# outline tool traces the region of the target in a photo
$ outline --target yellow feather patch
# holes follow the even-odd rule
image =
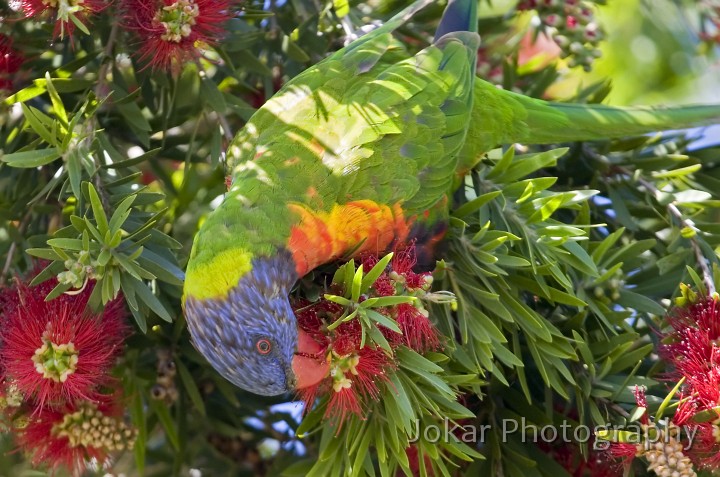
[[[183,301],[190,296],[197,299],[224,298],[230,290],[236,286],[241,278],[252,269],[252,254],[242,249],[236,248],[222,251],[213,256],[210,260],[196,264],[187,270],[185,284]]]

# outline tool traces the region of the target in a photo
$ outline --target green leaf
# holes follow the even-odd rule
[[[58,146],[57,136],[50,131],[46,125],[52,125],[53,121],[51,118],[35,108],[22,103],[21,107],[24,117],[34,132],[40,136],[43,140],[52,146]]]
[[[117,109],[130,125],[139,131],[151,131],[152,128],[140,109],[136,103],[129,103],[116,105]]]
[[[73,148],[66,156],[66,164],[72,192],[75,197],[80,197],[81,191],[82,167],[82,158],[77,150]]]
[[[667,310],[656,302],[646,296],[638,294],[628,290],[622,289],[619,291],[620,297],[617,301],[618,304],[634,310],[642,311],[654,314],[660,316],[664,316]]]
[[[191,374],[182,361],[178,359],[176,361],[178,373],[183,384],[190,398],[200,414],[205,417],[206,415],[205,405],[199,390]]]
[[[103,236],[110,230],[109,227],[107,218],[99,196],[95,188],[92,183],[88,182],[87,187],[89,198],[97,226],[98,232]]]
[[[323,420],[323,412],[321,412],[321,408],[323,407],[322,404],[305,416],[296,431],[296,435],[301,439],[305,438],[310,432],[314,430],[319,423]]]
[[[246,70],[257,73],[263,76],[272,77],[272,71],[252,53],[247,50],[240,50],[235,52],[234,56],[237,62],[236,64],[242,64]]]
[[[529,155],[525,155],[516,157],[511,166],[497,179],[499,182],[510,183],[519,179],[527,176],[540,169],[556,165],[558,159],[567,153],[568,148],[560,148],[553,150]]]
[[[651,174],[654,179],[662,179],[677,178],[689,175],[698,171],[702,169],[702,164],[695,164],[693,165],[675,169],[668,171],[652,171]]]
[[[311,57],[294,41],[291,36],[287,35],[283,35],[282,40],[281,50],[291,59],[298,62],[303,63],[310,61]],[[347,2],[347,0],[339,0],[343,1]]]
[[[206,77],[203,77],[201,83],[201,91],[204,101],[209,105],[212,110],[217,112],[220,114],[224,114],[227,107],[223,96],[218,87],[213,81]]]
[[[64,270],[64,265],[60,262],[53,262],[46,267],[31,280],[30,286],[34,286],[39,284],[55,276],[59,273]]]
[[[484,205],[489,202],[493,200],[497,197],[503,193],[500,191],[493,191],[479,196],[472,200],[464,204],[453,211],[453,216],[458,218],[462,218],[476,211]]]
[[[131,211],[131,207],[135,199],[136,195],[130,195],[121,202],[117,207],[113,213],[108,224],[109,229],[111,233],[115,233],[119,231],[122,226],[129,216]]]
[[[610,250],[625,232],[625,228],[622,227],[617,230],[605,238],[593,251],[591,255],[593,259],[596,263],[601,263],[601,262],[608,250]]]
[[[180,441],[177,428],[171,416],[167,406],[163,401],[152,399],[149,402],[151,408],[157,416],[163,427],[166,435],[171,445],[176,451],[180,451]]]
[[[383,334],[377,327],[372,326],[367,330],[367,334],[373,342],[382,348],[388,354],[392,355],[392,348]],[[365,346],[364,339],[361,342],[361,347]],[[363,332],[363,338],[365,335]]]
[[[366,273],[362,280],[361,286],[361,290],[368,290],[375,282],[385,270],[388,264],[393,257],[393,253],[389,253],[379,260],[368,273]]]
[[[49,95],[53,106],[53,111],[56,116],[62,121],[64,125],[68,125],[68,119],[66,111],[61,99],[58,93],[53,84],[52,79],[48,71],[45,73],[46,87]]]
[[[567,249],[571,254],[570,258],[566,255],[559,254],[558,258],[568,263],[578,270],[594,277],[598,275],[598,272],[595,263],[587,252],[576,242],[571,241],[563,243],[561,247]]]
[[[69,17],[74,25],[81,31],[86,35],[90,35],[90,31],[88,29],[78,18],[74,13],[69,13]]]
[[[393,296],[373,297],[366,300],[360,303],[360,307],[365,308],[374,308],[381,307],[392,306],[404,303],[413,303],[419,300],[414,296],[409,296],[399,295],[397,296]]]
[[[17,103],[22,103],[38,96],[42,95],[46,90],[44,82],[41,83],[36,81],[36,83],[23,89],[12,95],[7,98],[4,102],[5,104],[10,105]]]
[[[83,241],[79,239],[61,238],[55,238],[47,240],[48,245],[59,248],[68,250],[77,251],[85,250],[86,248],[83,243]]]
[[[400,365],[405,368],[411,370],[423,370],[432,373],[439,373],[443,371],[443,368],[437,365],[411,349],[404,346],[397,348],[396,354]]]
[[[161,148],[155,148],[144,153],[136,157],[128,159],[122,160],[116,160],[113,157],[113,161],[107,164],[100,166],[105,169],[122,169],[130,167],[147,161],[157,155],[161,150]],[[106,184],[107,187],[110,184]]]
[[[174,264],[157,254],[146,248],[142,250],[142,255],[137,258],[137,262],[160,280],[173,285],[182,286],[184,282],[184,275],[181,269]]]
[[[369,318],[379,324],[397,333],[403,334],[395,321],[373,310],[369,309],[365,312]]]
[[[610,373],[616,373],[624,370],[634,365],[652,352],[654,347],[652,344],[647,344],[632,351],[624,353],[619,357],[614,358],[613,363],[610,369]]]
[[[674,387],[666,396],[659,407],[655,415],[655,422],[658,422],[662,417],[666,408],[667,408],[672,400],[677,394],[680,389],[684,383],[686,378],[683,376]]]
[[[157,314],[163,321],[172,322],[172,318],[168,311],[145,283],[138,281],[134,288],[138,297],[142,301],[149,306],[151,310]]]
[[[50,301],[58,297],[65,292],[72,288],[72,284],[67,283],[58,283],[45,298],[45,301]]]
[[[140,475],[143,475],[145,466],[145,456],[147,436],[146,414],[142,398],[133,382],[132,390],[126,394],[131,398],[130,413],[131,419],[133,424],[138,431],[134,448],[135,463]]]
[[[343,306],[349,306],[353,304],[354,303],[350,300],[346,298],[340,296],[328,294],[325,294],[324,297],[326,300],[334,302],[339,304]]]
[[[360,264],[355,272],[352,283],[351,294],[351,300],[356,303],[359,301],[361,293],[364,291],[361,287],[363,282],[362,277],[363,279],[363,266],[364,265]]]
[[[26,249],[26,253],[33,256],[48,260],[64,260],[59,254],[52,249],[36,248]]]
[[[50,163],[61,157],[59,150],[55,147],[51,148],[12,153],[0,156],[0,160],[9,164],[9,166],[19,168],[33,168],[42,166]]]
[[[487,175],[487,178],[491,180],[496,180],[501,174],[505,172],[512,163],[514,159],[515,155],[515,147],[509,147],[502,156],[501,160],[496,163]]]

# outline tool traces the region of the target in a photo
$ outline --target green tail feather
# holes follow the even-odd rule
[[[720,122],[720,105],[691,105],[679,107],[636,107],[620,108],[602,105],[567,104],[546,102],[516,95],[516,99],[522,103],[527,112],[526,122],[527,132],[515,141],[538,144],[634,136],[662,130],[681,129],[706,125]]]
[[[623,108],[600,105],[588,105],[547,102],[499,89],[487,82],[477,79],[475,83],[472,118],[466,142],[460,155],[461,171],[474,166],[482,154],[500,145],[514,143],[543,144],[635,136],[658,131],[688,128],[720,123],[720,105],[696,105],[677,107],[633,107]]]

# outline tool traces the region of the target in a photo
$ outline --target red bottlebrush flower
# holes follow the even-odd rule
[[[122,421],[122,408],[112,401],[107,401],[98,405],[87,403],[81,403],[77,406],[66,406],[61,409],[46,408],[28,418],[24,425],[16,430],[18,445],[29,454],[33,465],[46,465],[55,471],[63,467],[75,475],[80,475],[86,468],[86,462],[94,458],[100,463],[105,462],[111,452],[132,449],[137,433]]]
[[[328,324],[333,322],[339,317],[342,312],[342,307],[335,303],[325,300],[313,303],[303,299],[294,301],[292,305],[295,312],[299,327],[304,331],[309,334],[317,341],[322,344],[328,344],[329,340],[325,333],[324,327]]]
[[[606,463],[609,472],[615,472],[628,467],[636,457],[638,452],[638,448],[636,444],[617,442],[612,442],[604,454],[600,456],[600,460],[611,461]]]
[[[708,297],[703,297],[693,304],[675,309],[667,319],[673,330],[667,334],[664,341],[669,342],[661,346],[660,351],[663,357],[674,364],[679,374],[686,375],[699,371],[697,368],[700,363],[705,363],[707,370],[716,363],[712,360],[720,357],[720,355],[714,354],[713,349],[718,347],[720,343],[720,310],[715,299]]]
[[[383,272],[376,280],[373,285],[373,288],[377,296],[392,296],[396,294],[396,290],[389,277],[387,272]],[[361,260],[362,265],[365,272],[369,272],[379,261],[378,257],[374,255],[368,254],[363,256]]]
[[[334,350],[332,354],[330,376],[326,381],[331,383],[330,399],[324,416],[336,420],[339,430],[349,414],[361,415],[363,410],[362,404],[366,404],[371,400],[377,401],[380,397],[379,382],[387,379],[386,371],[394,366],[388,357],[382,350],[366,346],[347,355],[338,355]]]
[[[258,109],[264,105],[267,99],[276,93],[282,88],[283,84],[282,77],[278,75],[273,78],[272,83],[272,93],[268,96],[267,92],[263,86],[258,86],[256,90],[246,96],[247,101],[253,108]]]
[[[325,415],[325,418],[333,419],[337,424],[339,430],[349,414],[362,415],[362,410],[357,392],[351,388],[350,383],[347,387],[343,387],[336,391],[332,392]]]
[[[405,303],[397,305],[396,310],[397,315],[396,320],[402,332],[402,338],[405,345],[421,353],[426,351],[439,349],[440,343],[437,331],[427,316],[412,304]]]
[[[217,43],[224,32],[223,24],[233,16],[231,9],[232,0],[123,0],[125,26],[134,31],[138,36],[142,45],[137,51],[140,60],[155,69],[169,70],[177,74],[185,63],[199,57],[199,48]]]
[[[421,289],[428,289],[432,281],[432,277],[430,273],[414,273],[413,268],[417,262],[414,243],[411,243],[408,247],[403,250],[396,253],[391,262],[391,267],[393,271],[389,274],[390,278],[401,283],[410,291]]]
[[[680,400],[678,407],[672,419],[672,423],[678,427],[685,429],[686,434],[693,435],[692,446],[684,451],[699,468],[716,469],[720,466],[720,415],[715,409],[720,402],[720,376],[716,367],[711,373],[705,375],[705,379],[697,379],[690,381],[686,381],[685,392],[689,394],[678,396]],[[700,423],[695,417],[699,415],[704,415]]]
[[[48,11],[55,20],[54,36],[62,38],[66,33],[70,37],[76,27],[73,17],[82,24],[86,25],[90,17],[104,9],[108,5],[102,0],[21,0],[21,10],[27,18],[35,18],[43,15]]]
[[[394,367],[389,358],[381,349],[366,347],[359,350],[357,363],[351,373],[352,385],[357,387],[359,393],[375,400],[380,399],[380,393],[379,382],[388,380],[386,371]]]
[[[342,324],[337,329],[332,344],[332,348],[337,354],[342,356],[350,354],[358,350],[362,337],[362,328],[360,324],[356,319]]]
[[[2,333],[0,344],[0,361],[6,380],[12,383],[25,398],[34,401],[38,410],[47,405],[55,406],[80,400],[92,401],[98,399],[98,387],[112,381],[108,373],[129,330],[125,322],[122,302],[119,298],[109,303],[101,314],[93,314],[86,310],[86,305],[93,287],[89,285],[83,292],[76,295],[63,295],[46,303],[44,298],[57,283],[54,279],[32,288],[23,283],[7,292],[14,302],[3,314]]]
[[[637,406],[647,409],[647,400],[644,387],[636,386],[633,392]]]
[[[310,408],[319,394],[326,392],[331,394],[325,416],[337,421],[339,429],[349,414],[361,415],[363,403],[372,400],[378,400],[380,396],[379,382],[387,379],[386,370],[393,366],[389,357],[381,350],[370,345],[360,348],[362,332],[360,323],[355,319],[342,324],[333,330],[330,335],[318,339],[318,333],[322,335],[324,324],[334,322],[340,315],[343,308],[333,302],[323,301],[309,305],[304,301],[299,301],[294,304],[300,329],[317,339],[319,344],[325,343],[322,354],[330,353],[330,375],[317,384],[299,390],[299,397],[306,403],[306,409]]]
[[[637,406],[642,408],[647,409],[647,401],[644,387],[635,386],[634,392],[633,392],[636,402]],[[649,419],[647,411],[640,417],[640,422],[643,424],[649,424]]]
[[[406,452],[412,477],[417,477],[421,475],[420,467],[420,451],[416,445],[412,445],[406,448]],[[424,468],[427,476],[432,477],[435,475],[431,465],[432,461],[426,453],[423,453]],[[401,469],[397,469],[396,476],[400,477],[405,475]]]
[[[12,47],[13,42],[10,38],[4,35],[0,34],[0,91],[11,91],[13,88],[13,84],[12,79],[14,75],[19,69],[23,61],[22,56],[16,51]]]
[[[374,290],[378,296],[391,296],[395,295],[396,291],[390,279],[386,273],[383,273],[375,282],[373,286]]]
[[[295,300],[292,304],[298,322],[299,334],[319,352],[297,353],[296,360],[308,358],[320,360],[327,366],[326,374],[307,385],[299,386],[298,394],[306,404],[306,410],[311,408],[318,396],[322,394],[329,394],[325,416],[334,419],[340,428],[349,414],[360,415],[369,405],[381,399],[383,381],[389,381],[388,373],[397,368],[392,352],[385,350],[373,339],[368,339],[368,331],[359,319],[337,322],[350,312],[342,306],[325,298],[313,304],[305,300]],[[382,344],[392,350],[404,345],[422,353],[440,347],[439,336],[422,306],[408,303],[383,306],[379,304],[368,311],[395,321],[404,334],[394,331],[394,327],[375,324],[387,343]],[[416,262],[414,246],[411,246],[397,253],[388,267],[393,271],[383,271],[370,288],[364,290],[359,302],[396,295],[441,302],[449,296],[441,293],[429,293],[431,283],[430,274],[419,274],[411,271]],[[369,272],[379,261],[378,256],[366,255],[359,259],[364,271]],[[333,292],[343,294],[344,289]],[[306,370],[298,364],[298,369]]]

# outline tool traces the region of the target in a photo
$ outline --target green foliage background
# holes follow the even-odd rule
[[[650,386],[649,405],[656,408],[668,390],[656,380],[664,365],[652,354],[667,306],[681,282],[701,284],[698,256],[705,257],[716,276],[719,244],[720,146],[689,150],[690,141],[682,132],[618,141],[493,150],[470,176],[457,198],[445,261],[435,283],[458,296],[458,311],[435,307],[432,315],[444,335],[456,338],[443,351],[414,362],[396,385],[395,402],[385,403],[388,424],[357,420],[334,440],[335,431],[311,413],[296,438],[299,423],[288,407],[273,407],[289,398],[263,398],[242,392],[220,378],[190,344],[180,307],[182,272],[197,227],[225,190],[223,152],[230,138],[279,85],[343,44],[345,34],[338,24],[338,1],[243,3],[243,13],[229,23],[227,38],[176,77],[122,61],[116,55],[134,49],[133,38],[113,23],[113,6],[93,20],[92,35],[75,34],[73,41],[51,41],[51,23],[4,21],[0,30],[16,39],[27,59],[16,91],[0,104],[0,251],[3,282],[33,267],[33,256],[53,261],[44,276],[64,272],[66,261],[86,252],[102,267],[92,304],[98,308],[121,289],[137,326],[117,371],[130,397],[128,412],[140,435],[134,454],[122,455],[114,469],[130,476],[188,475],[195,468],[211,476],[288,475],[393,474],[396,464],[405,469],[403,440],[388,438],[390,426],[401,429],[416,417],[432,423],[444,414],[493,429],[476,449],[420,444],[431,456],[436,475],[568,476],[547,450],[523,443],[520,433],[502,444],[500,420],[521,417],[538,426],[565,421],[592,427],[629,419],[635,384]],[[692,33],[697,26],[696,2],[609,1],[599,12],[610,36],[592,74],[569,71],[562,61],[536,68],[518,66],[514,56],[528,16],[515,14],[515,2],[481,2],[481,35],[502,56],[503,84],[534,96],[549,94],[579,102],[601,102],[607,95],[615,103],[677,101],[698,87],[697,78],[718,59]],[[177,399],[171,403],[151,398],[160,354],[169,353],[177,367]],[[409,1],[351,2],[350,19],[357,25],[386,18]],[[401,33],[418,48],[438,18],[443,5],[425,10]],[[0,475],[32,475],[21,453],[0,454]],[[658,52],[650,63],[635,57],[628,34]],[[3,449],[15,448],[8,435]],[[575,450],[587,457],[587,445]]]

